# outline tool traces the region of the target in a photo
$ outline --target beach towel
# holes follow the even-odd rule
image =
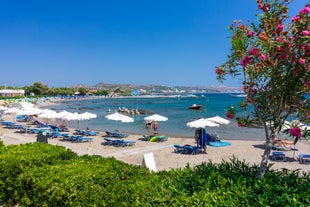
[[[212,147],[217,147],[230,146],[231,144],[231,143],[224,141],[216,141],[214,142],[209,142],[208,144]]]

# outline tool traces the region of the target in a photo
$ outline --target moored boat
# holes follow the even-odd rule
[[[197,110],[201,109],[202,105],[192,104],[194,105],[189,106],[189,109],[193,109]]]

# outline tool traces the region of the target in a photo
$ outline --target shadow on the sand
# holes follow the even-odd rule
[[[255,145],[251,145],[255,148],[265,149],[265,144],[257,144]]]

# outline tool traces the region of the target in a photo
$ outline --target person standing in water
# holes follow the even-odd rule
[[[154,134],[158,134],[159,125],[157,121],[155,121],[154,120],[153,125]]]

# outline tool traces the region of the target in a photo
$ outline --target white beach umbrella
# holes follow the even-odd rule
[[[166,117],[162,116],[158,114],[153,114],[153,115],[145,117],[144,120],[151,121],[166,121],[169,119]]]
[[[230,121],[219,116],[213,116],[215,117],[206,118],[206,120],[208,120],[218,124],[229,124],[230,122]]]
[[[37,115],[42,113],[43,111],[41,109],[37,108],[28,107],[30,108],[23,108],[21,111],[17,112],[17,115]]]
[[[211,121],[208,120],[204,118],[200,118],[200,119],[193,121],[187,123],[187,126],[191,128],[197,128],[214,127],[219,127],[220,125]],[[203,140],[200,140],[200,143],[206,143],[207,141],[206,139],[205,141],[205,136],[203,136],[204,130],[201,130],[201,137],[199,137]]]
[[[0,106],[0,111],[2,111],[3,109],[3,111],[8,109],[9,108],[1,105]]]
[[[120,121],[124,123],[134,122],[134,119],[128,116],[121,114],[117,112],[115,112],[115,113],[107,115],[104,117],[110,120]]]
[[[208,120],[204,118],[203,118],[193,121],[187,123],[187,126],[191,128],[198,128],[213,127],[219,127],[220,125],[211,121]]]
[[[10,108],[4,111],[5,114],[15,114],[21,111],[19,108],[13,107],[11,108]]]
[[[52,119],[59,118],[59,114],[55,111],[49,109],[45,109],[41,111],[43,112],[37,116],[40,118]]]
[[[58,118],[66,120],[70,120],[73,113],[69,112],[65,110],[62,111],[58,113]]]
[[[95,118],[97,118],[97,115],[93,113],[87,112],[85,112],[79,115],[82,115],[80,116],[87,120]]]

